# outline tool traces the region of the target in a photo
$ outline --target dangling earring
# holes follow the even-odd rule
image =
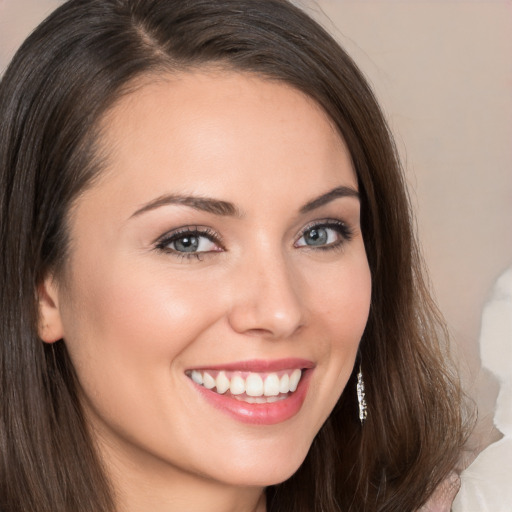
[[[359,408],[359,417],[361,424],[365,424],[364,423],[367,417],[367,406],[365,398],[365,387],[361,367],[359,364],[359,370],[357,376],[357,396]]]

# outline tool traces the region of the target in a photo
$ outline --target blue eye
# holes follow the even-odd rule
[[[349,228],[344,223],[337,221],[330,221],[321,223],[308,227],[304,230],[302,235],[295,244],[296,247],[304,247],[326,249],[337,247],[345,241],[350,240],[352,234]]]
[[[306,245],[313,246],[317,246],[324,245],[335,242],[337,238],[338,234],[331,228],[320,227],[318,228],[313,228],[307,231],[303,236],[304,241]]]
[[[205,236],[197,235],[183,235],[179,237],[168,243],[169,247],[179,252],[189,253],[198,252],[208,252],[212,250],[215,250],[216,246],[212,241]]]
[[[164,235],[157,243],[156,248],[166,252],[177,253],[181,256],[189,257],[190,256],[198,256],[205,253],[218,252],[222,250],[213,232],[206,228],[183,228],[177,231]]]

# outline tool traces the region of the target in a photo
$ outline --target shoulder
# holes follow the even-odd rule
[[[417,512],[450,512],[452,504],[460,487],[460,477],[454,472],[452,472],[441,483],[435,490],[431,497],[429,499]]]

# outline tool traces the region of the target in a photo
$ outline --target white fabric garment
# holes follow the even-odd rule
[[[504,437],[486,448],[463,473],[461,477],[462,482],[460,491],[453,505],[453,512],[512,512],[512,507],[512,266],[497,280],[491,299],[486,306],[483,313],[480,346],[482,364],[500,380],[500,389],[497,401],[494,422],[497,428],[503,433]]]

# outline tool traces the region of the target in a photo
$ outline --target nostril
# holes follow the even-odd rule
[[[273,333],[269,330],[265,329],[250,329],[246,331],[245,330],[245,334],[254,335],[252,336],[259,337],[264,337],[272,334]]]

